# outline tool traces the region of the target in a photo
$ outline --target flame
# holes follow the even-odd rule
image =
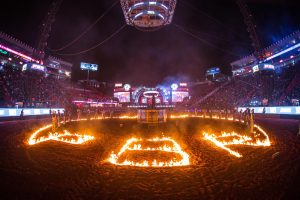
[[[72,134],[68,132],[65,129],[64,133],[50,133],[47,137],[43,137],[37,138],[37,135],[43,131],[52,127],[51,123],[38,129],[32,134],[28,140],[28,144],[31,145],[46,141],[51,140],[59,141],[74,144],[80,144],[86,142],[86,141],[94,139],[94,137],[92,136],[76,134]],[[123,119],[134,119],[138,117],[136,116],[119,116],[121,117],[116,117],[114,118]],[[89,119],[85,118],[80,118],[82,119],[69,120],[72,122],[82,121],[86,121]],[[73,139],[67,140],[69,139],[64,139],[64,137],[73,137],[71,136],[76,137],[79,139],[77,141]],[[92,117],[91,120],[101,120],[106,118],[98,117]],[[63,124],[63,122],[60,123]]]
[[[233,121],[239,121],[243,122],[244,121],[237,119],[232,118],[234,117],[227,117],[227,120],[225,117],[221,117],[216,115],[212,115],[212,117],[211,117],[208,115],[198,115],[186,114],[183,114],[179,115],[171,115],[170,118],[173,119],[189,118],[204,118],[211,119],[209,118],[222,120]]]
[[[28,141],[29,146],[30,145],[34,145],[43,142],[51,140],[56,141],[58,141],[71,144],[81,144],[94,139],[94,136],[78,134],[76,133],[73,134],[66,130],[63,131],[63,133],[59,133],[55,132],[56,133],[51,133],[51,132],[46,136],[37,137],[41,132],[46,130],[53,126],[51,125],[47,125],[35,131],[30,137]],[[78,139],[73,139],[76,138]]]
[[[174,119],[187,118],[191,116],[187,114],[184,114],[180,115],[171,115],[170,118]]]
[[[122,116],[116,117],[119,119],[137,119],[137,115],[133,116],[129,116],[125,115],[126,116]]]
[[[186,166],[190,164],[189,159],[189,155],[181,149],[180,145],[174,140],[170,138],[166,137],[160,138],[156,137],[156,138],[144,140],[143,139],[133,138],[127,140],[126,142],[117,154],[116,155],[113,151],[111,154],[109,158],[108,157],[108,162],[109,162],[116,165],[120,165],[124,166],[125,165],[139,167],[167,167],[182,166]],[[174,161],[172,160],[168,162],[158,162],[155,159],[151,162],[147,161],[139,162],[130,161],[126,159],[126,160],[120,163],[118,160],[122,154],[126,152],[127,151],[156,151],[169,152],[178,154],[183,158],[179,161]],[[144,141],[153,142],[171,142],[173,146],[164,145],[160,147],[156,148],[143,148],[142,142]],[[134,143],[138,143],[139,144],[134,144],[133,147],[129,147]]]
[[[264,147],[271,146],[271,143],[268,136],[264,130],[257,125],[254,126],[264,135],[264,139],[262,140],[254,138],[249,137],[251,136],[243,135],[234,132],[230,133],[222,133],[219,137],[214,134],[207,133],[205,132],[203,133],[204,137],[204,139],[208,140],[215,144],[217,146],[229,152],[230,154],[235,156],[239,158],[243,156],[238,152],[234,151],[227,147],[225,146],[234,145],[239,145],[258,146],[262,146]],[[227,138],[229,137],[233,137],[235,138],[227,142],[225,141],[220,141],[217,139],[223,138]]]
[[[169,146],[165,145],[161,147],[155,148],[142,148],[142,145],[136,145],[132,148],[128,147],[134,142],[142,142],[142,139],[133,138],[129,139],[126,143],[121,149],[118,154],[114,154],[113,152],[108,160],[113,164],[120,165],[125,165],[145,167],[159,167],[182,166],[189,165],[189,155],[183,151],[178,143],[172,139],[164,137],[165,138],[158,138],[148,139],[147,141],[157,142],[160,141],[167,141],[172,142],[173,146]],[[204,138],[212,142],[217,146],[227,151],[231,154],[237,157],[242,157],[242,155],[237,152],[232,150],[225,146],[232,145],[266,146],[270,146],[271,144],[268,134],[258,125],[253,125],[257,130],[264,135],[265,139],[264,140],[254,139],[248,136],[242,135],[235,133],[224,133],[220,136],[216,136],[215,134],[204,133]],[[133,151],[157,151],[172,152],[181,155],[182,161],[158,162],[154,159],[150,164],[147,160],[141,163],[126,160],[122,163],[118,163],[119,158],[126,150]],[[28,145],[34,145],[38,143],[51,140],[69,143],[72,144],[81,144],[90,140],[94,140],[94,137],[89,135],[73,134],[65,130],[63,133],[50,133],[46,136],[44,136],[37,138],[37,135],[43,131],[52,127],[51,124],[40,128],[33,133],[28,140]],[[171,115],[171,118],[205,118],[209,118],[211,116],[182,114],[183,115]],[[231,117],[226,118],[217,116],[212,116],[213,119],[216,119],[232,121],[238,121],[243,122],[243,120],[235,119]],[[228,137],[235,137],[239,138],[228,142],[223,141],[219,141],[218,138],[225,138]],[[136,119],[138,116],[126,116],[112,117],[119,119]],[[86,121],[89,119],[84,118],[70,121],[72,122],[81,121]],[[97,117],[95,118],[91,118],[91,120],[100,120],[105,119],[101,117]],[[74,137],[78,139],[76,141]]]
[[[43,142],[51,140],[56,141],[72,144],[81,144],[94,139],[94,137],[89,135],[85,135],[77,134],[78,133],[73,134],[66,130],[65,129],[63,133],[59,133],[55,132],[56,133],[50,133],[46,136],[44,136],[37,138],[32,138],[29,142],[28,141],[29,145],[34,145]],[[78,139],[74,139],[74,137],[76,138]],[[71,138],[68,138],[69,137]]]

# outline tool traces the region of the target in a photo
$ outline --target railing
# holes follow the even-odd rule
[[[293,79],[289,84],[282,95],[281,96],[277,102],[278,103],[285,99],[285,97],[289,95],[298,84],[300,84],[300,71],[298,71],[298,72],[294,77]]]

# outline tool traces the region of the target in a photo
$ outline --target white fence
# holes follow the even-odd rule
[[[300,106],[282,106],[282,107],[240,107],[239,106],[238,111],[242,110],[243,111],[248,108],[252,109],[250,110],[254,109],[254,112],[260,114],[264,113],[263,112],[263,109],[265,108],[265,114],[269,114],[286,115],[300,115]]]
[[[24,108],[23,110],[24,116],[30,116],[45,115],[49,115],[50,113],[50,108]],[[20,116],[21,114],[22,109],[20,108],[0,108],[0,118],[3,117],[13,117]],[[56,111],[56,113],[59,109],[60,113],[63,113],[64,111],[64,110],[63,108],[51,108],[51,111]]]

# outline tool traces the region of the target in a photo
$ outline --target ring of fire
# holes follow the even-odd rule
[[[65,129],[63,133],[56,133],[58,132],[53,133],[49,132],[47,136],[38,137],[39,134],[44,131],[52,127],[52,125],[51,124],[40,128],[33,133],[28,140],[28,144],[30,145],[34,145],[42,142],[49,141],[49,140],[62,142],[72,144],[82,144],[95,138],[94,136],[82,134],[72,133],[66,130]],[[122,116],[118,117],[113,117],[116,119],[135,119],[138,117],[136,116]],[[71,120],[71,122],[82,121],[88,121],[88,119],[84,119]],[[96,117],[98,118],[91,118],[91,120],[102,120],[105,118],[101,117]]]
[[[112,152],[108,160],[111,163],[117,165],[124,165],[142,167],[161,167],[184,166],[189,165],[189,155],[183,151],[178,143],[174,139],[163,137],[165,138],[155,138],[146,140],[134,138],[129,139],[117,154],[115,154]],[[227,151],[232,155],[240,158],[243,156],[239,153],[227,147],[227,146],[234,145],[263,146],[262,147],[272,146],[269,137],[265,131],[260,127],[258,125],[254,125],[254,127],[258,132],[262,134],[264,138],[260,139],[256,138],[256,134],[252,137],[246,135],[242,135],[234,132],[232,133],[223,133],[222,135],[218,135],[211,133],[203,132],[204,139],[209,141],[213,143],[218,147],[223,149]],[[52,127],[52,125],[47,125],[35,131],[30,137],[28,141],[28,145],[33,145],[50,140],[62,142],[72,144],[82,144],[86,142],[94,139],[94,136],[74,133],[71,133],[65,130],[62,134],[57,132],[53,133],[49,132],[47,136],[37,137],[40,133]],[[145,151],[152,152],[156,151],[167,152],[176,154],[180,155],[182,159],[178,161],[171,160],[170,162],[159,162],[155,159],[150,162],[146,161],[140,162],[136,162],[127,160],[127,159],[122,162],[118,161],[125,151]],[[144,141],[151,142],[171,142],[173,145],[164,145],[160,147],[156,148],[143,148],[141,144],[136,144],[130,147],[133,143],[142,142]],[[205,116],[183,115],[173,116],[172,114],[171,118],[176,119],[187,118],[191,117],[202,118],[208,118]],[[212,116],[213,119],[233,121],[238,121],[242,122],[244,121],[236,119],[230,118],[219,118],[215,116]],[[134,119],[138,116],[121,116],[119,117],[113,117],[120,119]],[[232,140],[226,141],[220,141],[220,139],[224,139],[232,137]],[[100,117],[98,118],[91,118],[91,120],[101,120],[104,118]],[[87,119],[80,119],[78,120],[70,120],[73,121],[87,121]]]
[[[45,136],[38,137],[39,134],[43,131],[48,129],[53,126],[52,125],[48,125],[39,129],[32,134],[28,141],[29,146],[30,145],[34,145],[43,142],[52,140],[53,141],[57,141],[72,144],[82,144],[86,142],[94,139],[94,136],[81,134],[73,133],[68,132],[70,131],[64,130],[63,133],[57,133],[59,132],[52,133],[50,132]]]
[[[113,151],[107,161],[115,165],[127,166],[144,167],[169,167],[182,166],[186,166],[190,164],[189,157],[187,153],[183,151],[179,144],[173,139],[166,137],[162,137],[164,138],[142,139],[132,138],[127,140],[126,142],[116,155]],[[181,158],[181,160],[177,160],[174,158],[169,161],[157,161],[157,159],[154,159],[150,162],[146,160],[139,162],[130,161],[127,158],[121,162],[120,159],[126,152],[132,152],[136,153],[141,152],[152,152],[156,154],[157,152],[172,153],[179,155]],[[149,147],[145,147],[145,143],[164,143],[164,145],[153,148]],[[168,145],[168,143],[172,145]]]
[[[247,135],[242,135],[234,132],[230,133],[222,133],[221,135],[217,136],[217,135],[205,132],[203,133],[204,137],[204,139],[210,141],[216,145],[216,146],[221,148],[227,151],[232,155],[238,157],[238,158],[243,157],[241,154],[227,147],[227,146],[234,145],[239,145],[256,146],[260,146],[264,147],[271,146],[271,143],[269,137],[266,132],[257,125],[253,126],[262,134],[264,138],[262,139],[257,139],[255,133],[252,137]],[[223,140],[227,138],[230,140],[226,141]]]

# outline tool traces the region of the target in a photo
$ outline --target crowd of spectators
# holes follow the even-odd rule
[[[54,108],[60,107],[65,108],[74,106],[72,104],[73,100],[92,101],[99,101],[103,102],[106,101],[112,101],[112,98],[106,97],[100,92],[88,90],[82,87],[73,85],[68,81],[58,80],[50,75],[46,75],[45,73],[37,71],[22,71],[19,67],[15,66],[3,66],[0,71],[0,107],[8,107],[31,108]]]
[[[249,83],[242,81],[238,79],[233,79],[226,82],[222,84],[224,85],[218,86],[218,87],[217,91],[210,96],[209,96],[199,103],[196,107],[199,107],[203,109],[215,109],[222,110],[226,109],[231,110],[235,108],[240,102],[242,100],[252,91],[253,87],[253,86],[249,85]],[[202,96],[202,98],[204,97],[206,96]],[[208,92],[207,95],[209,94]]]
[[[300,63],[293,66],[282,68],[280,72],[276,72],[273,77],[273,88],[271,94],[267,98],[264,87],[266,83],[262,81],[261,75],[257,73],[241,77],[235,77],[222,83],[216,83],[210,82],[194,87],[192,91],[192,98],[188,103],[194,107],[203,109],[232,110],[240,106],[278,106],[299,105],[300,93]],[[22,71],[19,67],[9,66],[3,66],[0,70],[0,107],[13,107],[36,108],[40,107],[47,108],[61,107],[65,108],[71,105],[74,100],[80,101],[111,102],[116,101],[111,97],[106,97],[98,91],[88,90],[82,87],[72,85],[68,82],[59,81],[51,76],[46,76],[45,73],[34,71]]]
[[[207,91],[205,95],[197,96],[199,103],[192,102],[191,104],[196,105],[194,107],[203,109],[232,110],[240,106],[250,107],[253,106],[286,106],[299,105],[300,93],[300,64],[295,65],[280,69],[282,71],[277,71],[269,77],[269,83],[264,81],[264,76],[258,73],[240,77],[235,77],[228,81],[223,83],[219,90],[206,98],[203,98],[213,90],[208,91],[206,89],[203,85],[203,91]],[[272,85],[270,93],[266,92],[266,87]],[[267,87],[268,91],[271,87]]]
[[[0,72],[1,89],[3,94],[1,100],[2,107],[25,107],[29,108],[36,107],[55,107],[64,105],[67,101],[66,97],[63,90],[54,78],[50,77],[45,77],[45,74],[37,71],[23,71],[18,67],[4,66]]]

